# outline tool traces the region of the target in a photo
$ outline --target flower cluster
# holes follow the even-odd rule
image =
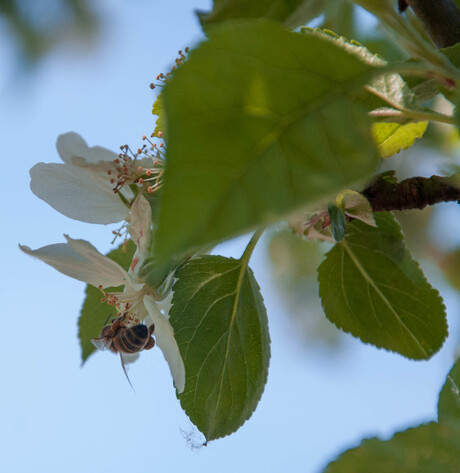
[[[87,241],[74,239],[65,235],[67,243],[53,244],[34,250],[19,244],[22,251],[43,261],[64,274],[100,289],[104,294],[104,300],[116,307],[119,315],[125,315],[126,327],[143,322],[149,325],[154,324],[154,334],[157,346],[161,349],[169,366],[178,394],[183,391],[185,383],[185,369],[166,310],[162,311],[166,294],[160,295],[146,284],[139,275],[139,271],[149,252],[152,225],[150,204],[144,195],[155,191],[160,187],[164,166],[164,155],[161,147],[150,142],[133,153],[127,145],[122,146],[119,155],[99,146],[91,147],[76,132],[58,136],[57,145],[58,152],[64,163],[37,164],[30,171],[32,192],[67,217],[90,223],[108,224],[124,221],[123,226],[137,248],[128,271],[109,258],[103,255]],[[114,293],[106,292],[106,288],[123,286],[123,291]]]

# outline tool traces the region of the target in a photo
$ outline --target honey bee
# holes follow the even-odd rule
[[[132,385],[129,379],[126,369],[123,354],[135,354],[145,349],[150,351],[155,345],[155,341],[152,336],[154,331],[154,323],[148,327],[143,324],[139,324],[129,327],[125,327],[123,323],[125,319],[125,314],[113,320],[110,324],[104,326],[98,338],[90,339],[94,346],[100,350],[104,350],[108,349],[114,353],[119,353],[123,370],[132,388]]]

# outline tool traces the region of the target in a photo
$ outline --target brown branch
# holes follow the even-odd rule
[[[453,201],[460,203],[460,177],[447,177],[433,176],[429,178],[415,177],[403,180],[399,183],[387,174],[378,176],[373,182],[366,187],[362,193],[370,202],[373,211],[384,211],[418,209],[422,209],[428,205],[433,205],[437,203]],[[460,42],[460,10],[454,0],[398,0],[398,6],[401,13],[409,7],[413,10],[418,19],[437,47],[441,48],[453,45]]]
[[[459,202],[460,198],[460,179],[449,177],[431,176],[430,178],[416,177],[406,179],[398,183],[394,178],[390,179],[384,176],[380,175],[370,184],[366,187],[362,193],[369,201],[374,212],[379,211],[422,209],[428,205],[433,205],[437,203],[453,201]]]
[[[398,0],[399,9],[402,13],[408,6],[412,9],[425,30],[438,48],[442,48],[453,45],[460,42],[460,10],[457,6],[455,0]]]

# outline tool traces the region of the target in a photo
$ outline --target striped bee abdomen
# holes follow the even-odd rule
[[[117,339],[119,345],[120,351],[127,353],[135,353],[142,350],[146,344],[148,340],[149,334],[148,328],[143,324],[139,324],[121,332],[118,336]]]

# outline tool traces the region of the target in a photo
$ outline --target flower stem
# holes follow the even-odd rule
[[[251,238],[242,255],[240,259],[247,267],[248,264],[254,249],[258,241],[265,230],[267,226],[263,226],[258,228]]]
[[[440,114],[436,112],[432,111],[431,112],[410,110],[405,109],[401,109],[397,110],[388,109],[376,110],[370,112],[369,115],[374,117],[383,118],[389,118],[393,117],[400,118],[406,118],[419,121],[434,121],[454,125],[456,124],[455,119],[451,116]]]

